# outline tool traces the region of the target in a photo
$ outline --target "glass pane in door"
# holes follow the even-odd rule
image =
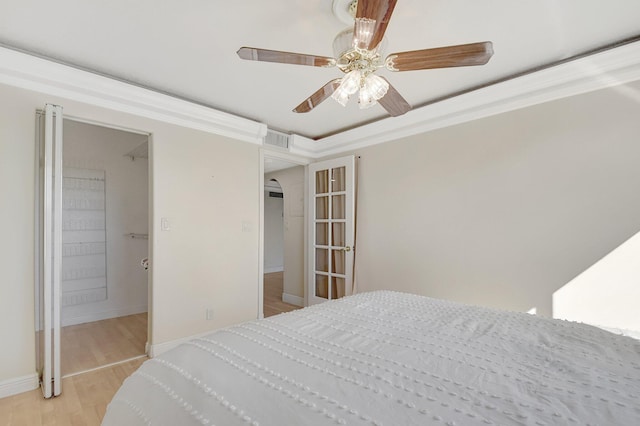
[[[329,198],[328,196],[325,196],[321,197],[317,197],[316,200],[316,219],[328,219],[329,217]]]
[[[332,273],[344,275],[345,273],[345,252],[342,248],[341,250],[331,250],[332,266]]]
[[[315,296],[325,299],[328,299],[328,291],[329,287],[328,284],[329,276],[316,274],[315,292]]]
[[[338,195],[336,196],[332,196],[332,219],[345,219],[346,209],[346,205],[345,203],[346,199],[345,195]]]
[[[329,272],[329,254],[328,256],[329,251],[328,249],[324,249],[316,248],[316,271]]]
[[[328,234],[329,224],[327,223],[316,223],[316,239],[315,244],[325,246],[329,245]]]
[[[340,192],[346,190],[346,181],[345,183],[346,167],[340,167],[338,168],[332,169],[332,176],[331,180],[332,186],[332,192]]]
[[[316,194],[323,194],[329,192],[329,170],[321,170],[316,172]]]
[[[337,299],[345,296],[346,295],[345,288],[345,279],[340,277],[334,277],[332,278],[331,289],[331,298],[333,299]]]
[[[331,238],[332,236],[332,246],[345,247],[345,223],[332,223],[331,227],[332,233]]]

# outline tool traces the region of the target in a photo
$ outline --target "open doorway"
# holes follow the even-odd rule
[[[304,190],[305,170],[302,164],[281,158],[270,157],[265,154],[264,163],[264,198],[262,215],[264,232],[263,239],[263,315],[267,317],[304,307]]]
[[[147,340],[148,278],[142,260],[148,257],[149,195],[148,135],[64,119],[62,207],[61,345],[61,371],[63,377],[144,355]]]
[[[284,277],[284,191],[276,179],[265,180],[264,207],[263,213],[264,220],[264,316],[269,317],[283,312],[287,312],[295,308],[282,301]]]

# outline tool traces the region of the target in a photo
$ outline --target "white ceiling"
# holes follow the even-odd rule
[[[111,0],[107,2],[91,2],[84,0],[58,0],[51,2],[32,0],[1,0],[0,5],[0,43],[118,78],[267,124],[272,128],[316,139],[388,117],[380,106],[360,111],[353,100],[345,109],[329,99],[308,114],[295,114],[290,110],[328,81],[340,76],[340,70],[244,61],[235,54],[239,47],[246,46],[331,56],[333,37],[346,26],[332,14],[332,0],[255,0],[235,1],[203,0]],[[446,1],[442,0],[399,0],[387,31],[388,52],[411,50],[489,40],[494,44],[495,55],[486,66],[398,73],[380,71],[415,108],[441,98],[640,35],[640,2],[636,0],[527,0]]]

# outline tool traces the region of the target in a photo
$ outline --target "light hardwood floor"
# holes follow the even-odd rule
[[[63,392],[61,396],[47,400],[43,398],[40,389],[5,398],[0,399],[0,426],[78,425],[87,426],[100,425],[107,406],[125,378],[135,371],[147,358],[143,357],[115,365],[84,373],[63,379]],[[146,339],[146,313],[121,318],[120,321],[104,320],[112,323],[101,322],[65,327],[67,336],[63,332],[61,339],[71,338],[71,342],[63,343],[73,353],[67,355],[67,361],[72,363],[65,367],[63,353],[63,375],[66,367],[69,371],[80,369],[85,370],[98,361],[103,364],[113,362],[109,360],[128,354],[127,358],[133,353],[143,353]],[[270,316],[300,308],[296,306],[282,302],[283,282],[283,272],[264,274],[264,315]],[[114,339],[121,342],[117,344],[128,349],[115,350],[112,346]],[[89,338],[78,338],[79,333],[90,334]],[[74,336],[81,343],[73,343]]]
[[[100,424],[108,404],[117,390],[125,379],[139,367],[146,357],[66,378],[62,380],[63,393],[58,397],[45,400],[39,389],[6,398],[0,399],[0,425],[7,426],[72,425],[92,426]]]
[[[147,313],[137,314],[88,323],[65,327],[61,328],[61,368],[63,376],[87,370],[125,360],[145,354],[145,345],[147,338]]]
[[[276,272],[274,273],[270,273],[264,274],[264,316],[267,317],[294,310],[301,308],[299,307],[282,301],[283,287],[283,272]]]

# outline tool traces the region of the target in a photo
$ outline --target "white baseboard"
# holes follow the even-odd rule
[[[297,296],[285,293],[284,294],[283,292],[282,297],[283,302],[291,304],[302,307],[304,307],[304,298],[302,297]]]
[[[113,318],[147,312],[149,306],[145,305],[134,306],[106,311],[96,312],[64,318],[61,319],[61,327],[97,321]]]
[[[282,272],[284,271],[284,267],[282,266],[277,266],[273,267],[266,267],[265,266],[264,271],[265,275],[267,273]]]
[[[29,391],[39,388],[39,382],[38,375],[35,373],[29,375],[6,380],[0,382],[0,398],[3,398]]]
[[[211,330],[206,332],[205,332],[166,342],[158,344],[152,344],[148,345],[148,349],[147,353],[150,358],[153,358],[178,346],[181,344],[193,339],[194,339],[210,334],[216,330]]]

